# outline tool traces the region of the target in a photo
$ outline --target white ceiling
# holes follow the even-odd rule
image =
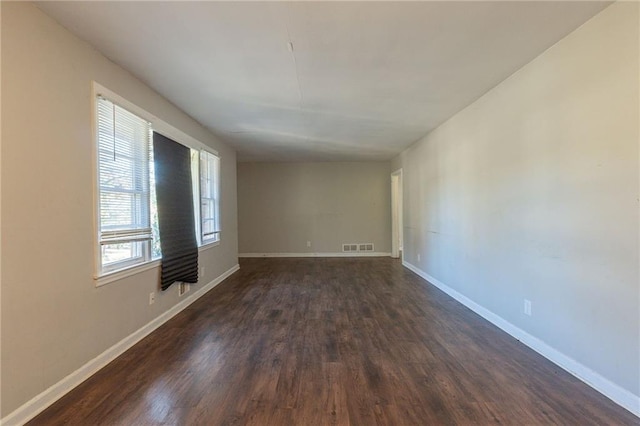
[[[607,2],[485,2],[201,2],[86,2],[39,2],[38,7],[146,83],[237,149],[240,161],[389,160],[607,6]]]

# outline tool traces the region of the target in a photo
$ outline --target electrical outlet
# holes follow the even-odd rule
[[[417,257],[417,261],[420,262],[421,260],[421,256],[418,252]]]
[[[311,241],[307,241],[307,247],[311,247]]]
[[[150,305],[154,304],[155,300],[155,292],[151,292],[149,295],[149,305]]]
[[[524,314],[530,316],[532,315],[532,304],[530,300],[524,299]]]
[[[204,277],[205,273],[205,267],[200,267],[199,271],[198,278],[200,278]]]
[[[178,288],[178,296],[182,296],[190,290],[190,284],[182,282],[180,282]]]

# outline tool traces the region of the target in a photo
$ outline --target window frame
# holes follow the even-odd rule
[[[199,159],[198,163],[199,173],[198,197],[199,201],[198,208],[199,212],[198,216],[199,222],[198,230],[199,238],[199,242],[201,246],[207,246],[213,244],[219,243],[221,239],[221,216],[220,212],[221,188],[221,160],[220,156],[206,149],[202,149],[199,153]],[[213,198],[203,196],[202,189],[203,170],[202,169],[203,159],[202,161],[203,154],[214,157],[217,162],[214,179]],[[213,219],[203,217],[202,211],[203,199],[213,200],[215,213]],[[205,220],[214,220],[216,229],[214,237],[205,239],[203,228]]]
[[[96,128],[96,167],[95,171],[97,183],[97,193],[96,200],[98,213],[97,211],[98,254],[96,258],[99,262],[98,269],[103,274],[108,274],[152,261],[151,240],[138,240],[132,239],[128,242],[135,245],[130,249],[137,252],[135,256],[107,264],[103,260],[103,249],[110,244],[104,244],[103,236],[104,230],[101,230],[102,194],[129,194],[142,197],[141,211],[135,212],[144,216],[146,214],[149,223],[148,227],[151,228],[151,219],[150,214],[151,196],[150,167],[152,167],[151,161],[151,124],[141,117],[102,95],[94,97],[94,106],[96,110],[95,124]],[[100,158],[104,153],[101,146],[97,109],[101,99],[126,112],[134,116],[141,121],[145,122],[146,132],[144,152],[146,156],[142,163],[146,163],[144,173],[134,171],[134,176],[139,174],[143,181],[140,188],[128,189],[109,188],[101,185],[101,173]],[[134,231],[142,228],[129,228]],[[139,164],[135,160],[131,164]],[[115,121],[115,109],[113,119]]]
[[[93,221],[94,235],[93,240],[94,262],[94,276],[95,286],[98,287],[160,266],[161,258],[153,258],[151,251],[148,259],[140,262],[123,261],[120,268],[102,269],[102,251],[100,243],[100,210],[99,145],[97,99],[100,96],[127,110],[144,120],[150,123],[151,132],[157,132],[191,149],[199,152],[203,150],[213,154],[219,158],[221,169],[222,159],[217,151],[169,124],[159,118],[95,81],[92,81],[91,90],[91,121],[93,138],[92,149],[92,165],[94,210]],[[195,216],[198,246],[198,250],[202,251],[218,245],[220,241],[203,243],[200,237],[200,181],[198,168],[198,178],[194,185],[194,207],[198,206]],[[218,200],[218,211],[220,208],[220,200]],[[221,183],[219,178],[218,184],[220,189]]]

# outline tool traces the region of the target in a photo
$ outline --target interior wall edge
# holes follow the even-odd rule
[[[300,252],[302,253],[239,253],[237,257],[242,258],[303,258],[301,257],[310,258],[318,257],[320,258],[343,257],[391,257],[391,252],[347,253],[340,252],[318,253]]]

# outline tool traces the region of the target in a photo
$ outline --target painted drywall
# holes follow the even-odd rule
[[[374,243],[376,252],[390,253],[391,224],[390,173],[389,162],[334,162],[286,163],[238,163],[238,196],[239,250],[241,254],[253,253],[342,253],[342,243]],[[311,247],[307,247],[307,241],[311,241]]]
[[[640,343],[638,218],[639,214],[639,86],[638,3],[613,4],[393,160],[392,168],[404,168],[404,238],[405,260],[468,298],[635,395],[640,395]],[[532,316],[523,315],[524,298],[532,301]]]
[[[92,149],[91,84],[94,80],[184,132],[217,150],[222,158],[221,216],[222,222],[222,242],[200,254],[200,264],[207,268],[201,283],[207,283],[237,263],[236,166],[235,152],[216,139],[205,129],[141,82],[66,30],[30,3],[2,1],[2,164],[2,322],[2,413],[3,417],[179,302],[175,286],[157,295],[155,305],[148,305],[149,293],[158,288],[158,269],[151,270],[96,288],[93,281],[94,219]]]

